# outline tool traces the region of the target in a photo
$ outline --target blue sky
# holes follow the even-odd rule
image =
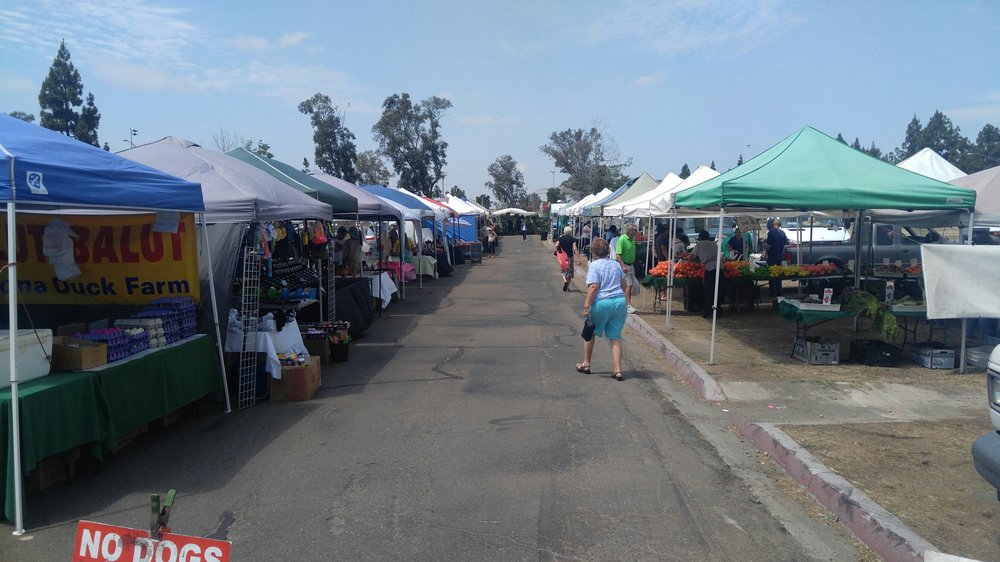
[[[89,2],[3,0],[0,12],[0,112],[19,110],[38,115],[37,93],[63,38],[101,113],[100,138],[115,150],[125,149],[130,128],[138,129],[137,144],[173,134],[212,148],[220,129],[239,136],[265,140],[277,158],[298,167],[304,157],[314,160],[309,120],[295,109],[299,102],[321,91],[343,109],[360,151],[375,148],[371,133],[385,97],[405,91],[418,101],[437,94],[454,103],[443,120],[443,138],[449,143],[446,186],[459,185],[471,196],[485,192],[488,164],[508,153],[521,165],[529,193],[565,179],[539,149],[553,132],[602,124],[623,157],[632,157],[631,176],[646,171],[656,178],[713,161],[721,171],[734,166],[739,155],[755,155],[805,125],[888,151],[901,144],[907,124],[915,114],[924,124],[936,109],[944,112],[972,141],[985,123],[1000,124],[1000,2],[993,0],[948,1],[800,1],[766,0],[590,1],[270,2],[117,0]]]

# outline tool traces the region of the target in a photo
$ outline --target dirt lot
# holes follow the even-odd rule
[[[849,362],[850,340],[857,338],[881,339],[869,328],[853,333],[850,320],[838,320],[810,329],[809,333],[840,344],[841,365],[810,366],[789,357],[795,333],[794,324],[781,318],[765,296],[765,305],[753,311],[737,313],[724,310],[720,317],[715,355],[716,365],[708,365],[710,324],[697,313],[684,312],[682,303],[675,301],[671,329],[666,328],[664,314],[651,312],[651,291],[632,299],[644,319],[720,382],[811,382],[862,387],[869,384],[894,383],[941,389],[960,387],[983,390],[983,412],[970,416],[968,410],[934,421],[791,425],[781,426],[792,438],[944,552],[985,561],[1000,560],[1000,541],[996,526],[1000,518],[1000,505],[995,492],[973,469],[970,451],[972,440],[992,429],[986,411],[984,369],[963,376],[955,370],[930,370],[914,364],[908,358],[907,349],[899,368],[873,367]],[[959,326],[936,327],[932,338],[958,347]],[[928,339],[927,327],[922,326],[917,333],[918,342]]]

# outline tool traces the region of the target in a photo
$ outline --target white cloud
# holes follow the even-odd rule
[[[603,15],[586,29],[586,36],[589,42],[596,44],[626,39],[658,54],[674,54],[706,48],[722,48],[746,52],[751,50],[782,30],[799,23],[801,18],[785,9],[783,0],[629,0],[615,12]],[[640,34],[634,30],[644,30]]]
[[[475,116],[464,116],[459,119],[460,122],[464,124],[476,126],[493,126],[517,124],[520,123],[520,118],[512,117],[496,117],[484,115],[477,115]]]
[[[975,131],[962,130],[964,134],[974,141],[979,130],[984,124],[989,123],[995,124],[1000,123],[1000,91],[988,93],[982,96],[981,103],[968,106],[948,109],[943,112],[954,122],[960,123],[967,127],[971,125],[977,127]]]
[[[264,38],[256,36],[241,36],[225,41],[228,45],[238,50],[261,52],[269,50],[270,46],[269,42]]]
[[[304,32],[296,32],[292,33],[287,33],[282,35],[279,39],[278,44],[283,47],[289,47],[301,45],[305,40],[312,36],[310,33]]]
[[[637,77],[631,81],[631,85],[635,87],[648,87],[662,82],[664,78],[663,73],[655,73]]]

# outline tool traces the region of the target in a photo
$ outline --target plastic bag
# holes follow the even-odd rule
[[[562,248],[558,248],[556,253],[559,264],[562,271],[567,271],[570,267],[569,258]]]

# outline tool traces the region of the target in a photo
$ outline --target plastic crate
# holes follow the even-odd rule
[[[911,349],[911,358],[914,362],[923,367],[933,369],[955,369],[956,351],[941,343],[929,341],[919,344]]]
[[[839,343],[822,343],[819,338],[805,337],[796,337],[793,353],[793,357],[810,365],[835,365],[839,364]]]
[[[901,348],[892,345],[880,340],[873,340],[857,339],[851,341],[851,356],[853,360],[870,366],[899,367]]]

